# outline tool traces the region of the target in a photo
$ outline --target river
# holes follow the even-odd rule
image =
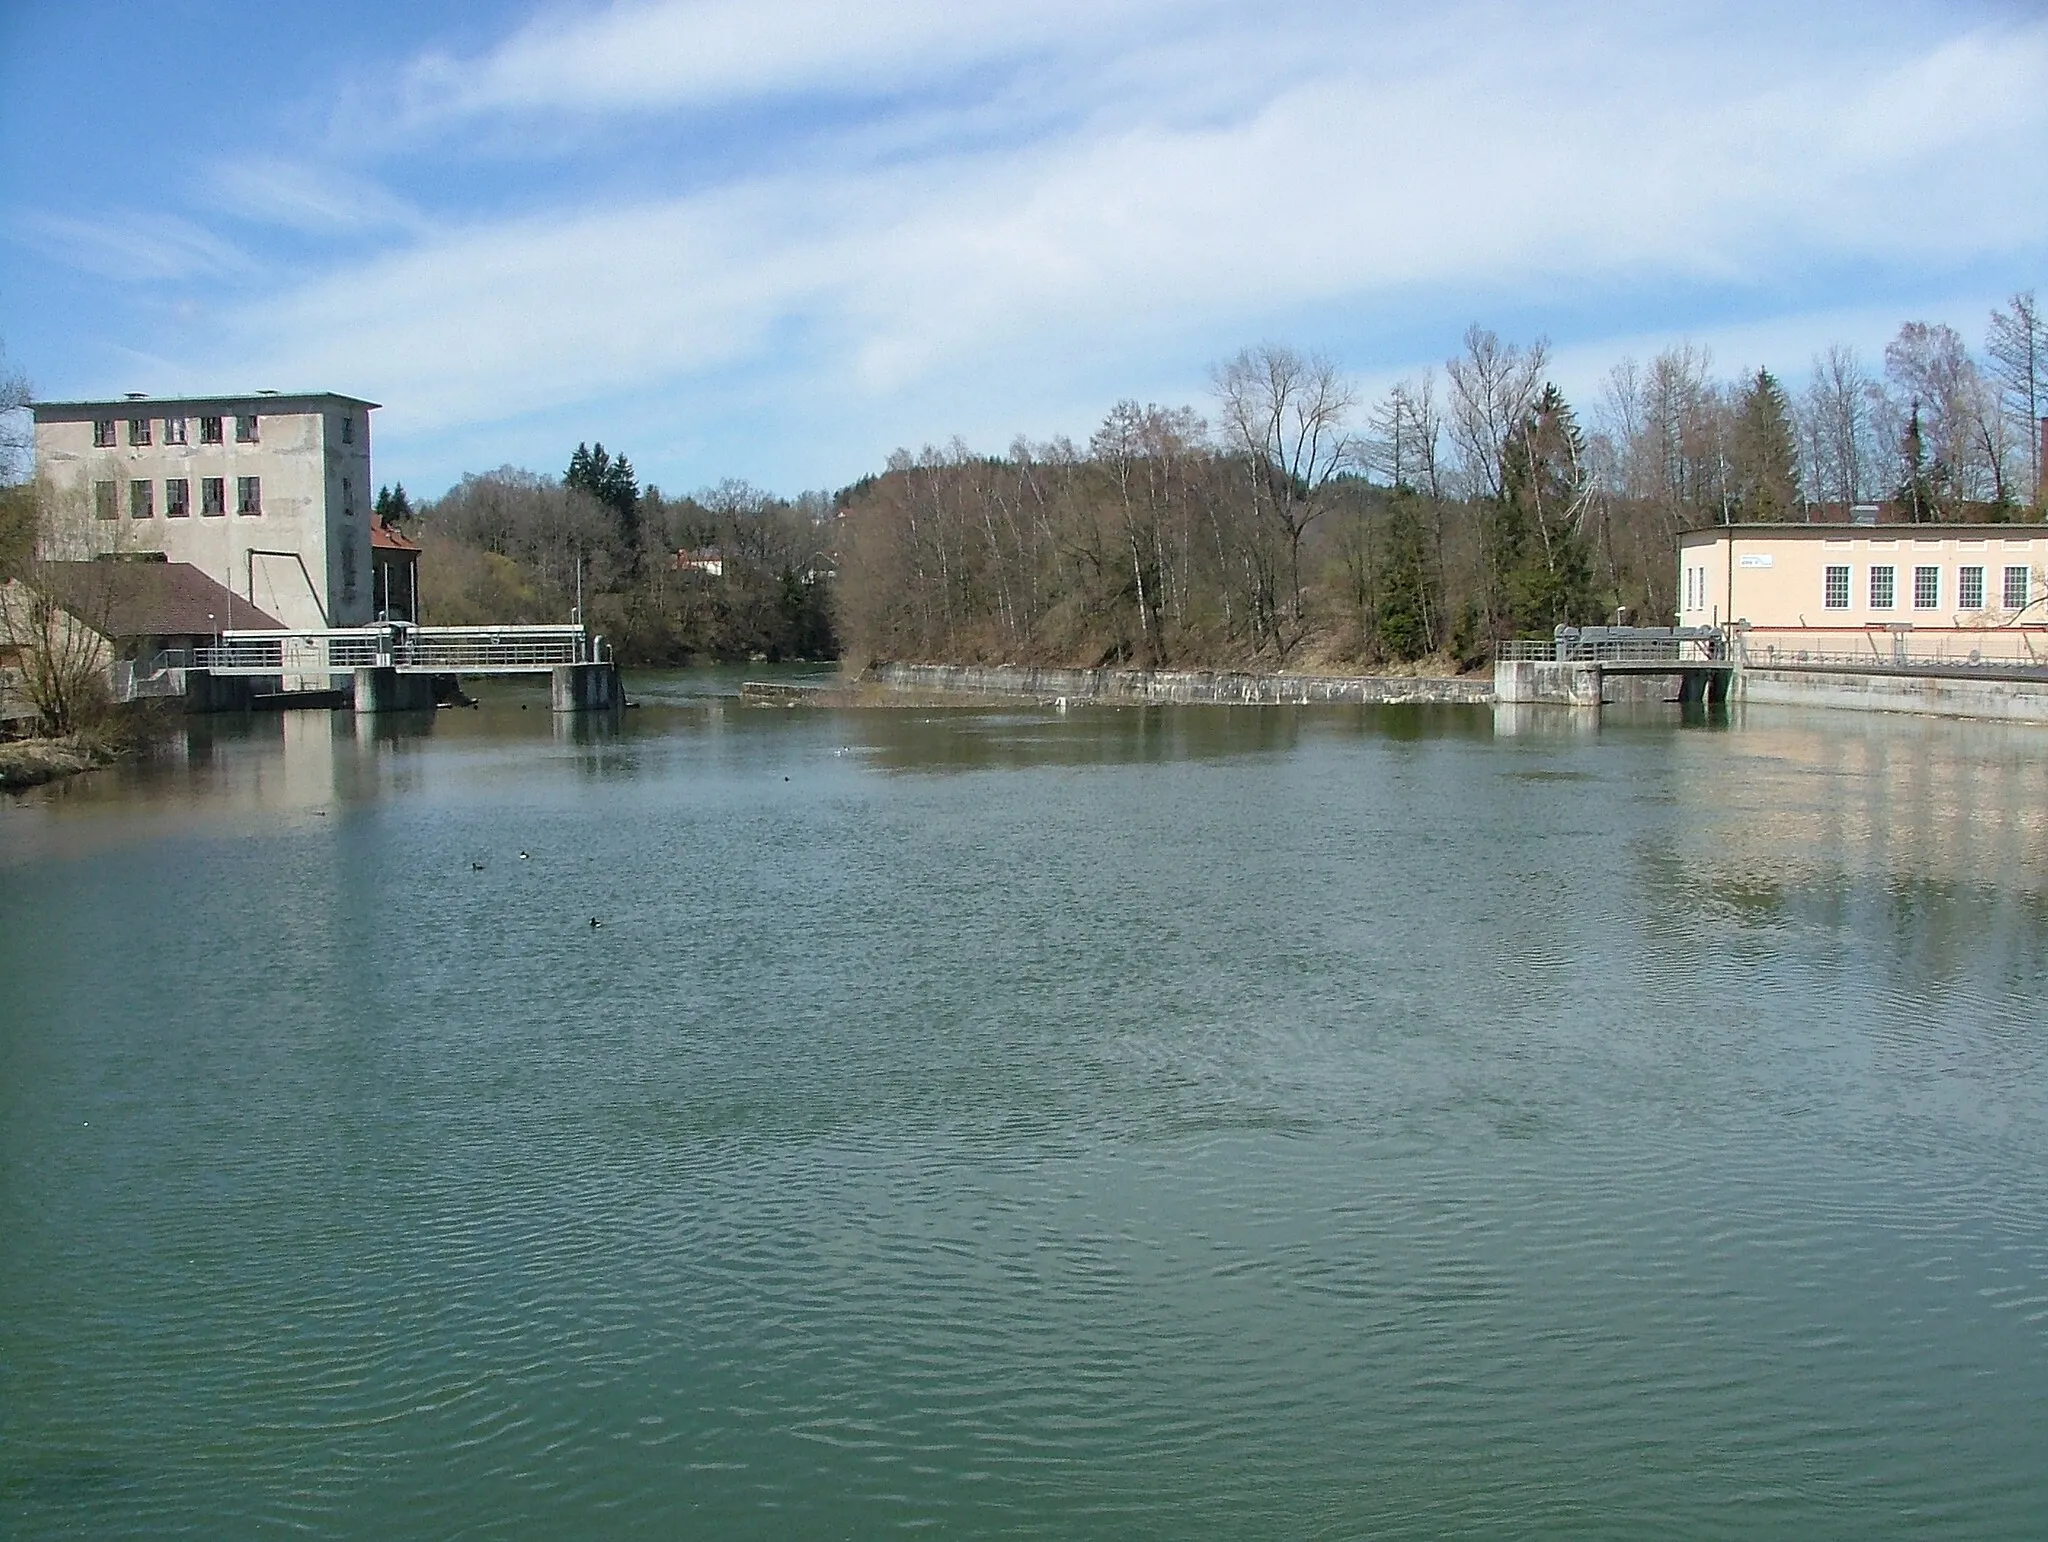
[[[751,710],[710,674],[632,680],[643,706],[616,725],[553,720],[538,694],[361,729],[345,714],[198,723],[168,754],[0,804],[0,1532],[10,1536],[608,1537],[1079,1536],[2038,1537],[2048,1494],[2048,738],[2026,728],[1754,709],[1729,721],[1487,708]]]

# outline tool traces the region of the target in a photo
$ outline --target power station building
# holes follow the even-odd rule
[[[74,560],[117,554],[160,554],[165,561],[189,564],[290,629],[323,629],[366,625],[379,619],[393,580],[373,555],[370,413],[380,404],[332,393],[264,392],[244,396],[158,397],[133,393],[120,399],[33,403],[36,472],[56,496],[43,538],[43,557]],[[409,573],[404,591],[415,611]]]
[[[2048,663],[2048,525],[2010,524],[1735,524],[1686,532],[1679,537],[1679,623],[1685,627],[1736,626],[1749,661],[1849,655],[1875,662],[1898,659]]]

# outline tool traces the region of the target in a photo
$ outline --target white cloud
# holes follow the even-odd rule
[[[817,0],[717,1],[554,13],[477,59],[425,58],[406,76],[412,128],[439,143],[494,115],[636,117],[821,91],[876,99],[823,130],[793,109],[783,153],[736,177],[690,162],[689,175],[571,197],[579,168],[518,182],[519,214],[458,214],[417,187],[402,201],[370,182],[279,159],[223,169],[213,191],[240,214],[309,232],[379,233],[383,249],[258,296],[236,313],[209,364],[225,378],[319,382],[392,402],[392,420],[423,439],[632,393],[662,396],[684,417],[778,390],[887,444],[981,428],[998,411],[1019,427],[1080,427],[1107,403],[1064,395],[1113,375],[1139,384],[1273,331],[1277,320],[1325,314],[1340,333],[1358,316],[1433,300],[1447,352],[1468,321],[1542,290],[1598,295],[1603,285],[1758,294],[1760,315],[1816,269],[1946,273],[2036,256],[2047,246],[2048,26],[2036,20],[1973,31],[1846,23],[1866,13],[1527,11],[1490,4],[1419,16],[1340,7],[902,3],[855,12]],[[163,273],[233,256],[194,226],[140,259]],[[755,445],[730,468],[765,476]],[[838,430],[812,421],[787,433],[827,439]]]
[[[391,227],[419,228],[424,222],[416,210],[363,176],[275,157],[223,162],[212,169],[208,177],[210,198],[215,207],[242,219],[312,234],[331,234]]]
[[[244,251],[191,221],[171,215],[133,213],[94,219],[34,211],[20,218],[15,235],[63,265],[119,281],[156,281],[251,273],[257,265]]]

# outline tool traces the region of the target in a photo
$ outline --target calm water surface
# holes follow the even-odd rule
[[[2048,1519],[2048,734],[1884,717],[1752,714],[1724,724],[1458,709],[775,712],[715,699],[726,680],[645,678],[622,726],[556,725],[534,696],[360,732],[347,716],[199,725],[179,755],[0,805],[0,1534],[376,1537],[1182,1536],[2029,1537]]]

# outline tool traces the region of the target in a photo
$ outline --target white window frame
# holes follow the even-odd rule
[[[1846,564],[1829,564],[1824,567],[1824,583],[1823,608],[1830,610],[1847,610],[1851,608],[1852,585],[1852,575],[1850,566]]]
[[[168,445],[185,446],[188,442],[188,434],[187,419],[182,416],[164,418],[164,444]]]
[[[1891,564],[1872,564],[1868,571],[1868,607],[1871,611],[1896,609],[1896,566]],[[1883,598],[1879,599],[1881,583]]]
[[[1940,608],[1940,583],[1941,571],[1938,565],[1919,564],[1914,567],[1912,607],[1917,610],[1935,610]]]
[[[1964,611],[1985,610],[1986,569],[1981,563],[1958,567],[1958,607]]]

